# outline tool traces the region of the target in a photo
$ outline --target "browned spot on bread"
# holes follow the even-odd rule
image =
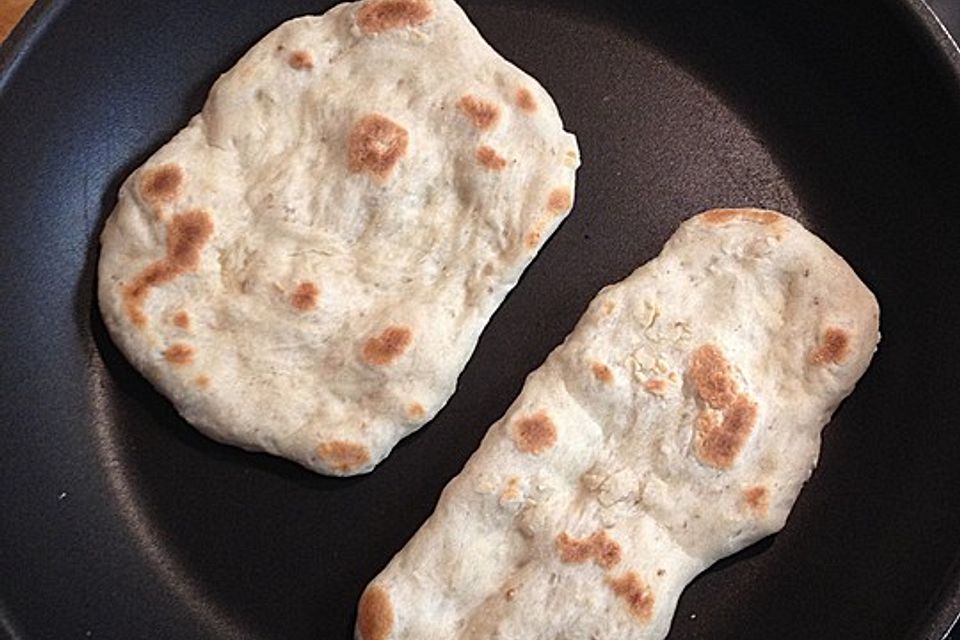
[[[210,215],[206,211],[196,210],[177,215],[167,224],[167,236],[166,257],[148,266],[123,288],[124,307],[132,323],[141,328],[146,325],[147,320],[142,308],[149,294],[150,288],[170,281],[181,274],[198,270],[202,250],[213,232],[213,224]]]
[[[661,379],[650,379],[644,383],[644,388],[649,392],[656,395],[662,395],[666,392],[667,384],[665,380]]]
[[[355,173],[366,172],[382,182],[386,180],[395,166],[406,152],[409,140],[407,130],[380,114],[373,114],[362,117],[352,128],[348,142],[348,163],[350,171]]]
[[[386,590],[375,584],[371,584],[364,592],[359,601],[358,610],[357,628],[359,632],[360,640],[385,640],[392,633],[395,616],[393,606],[389,595]]]
[[[406,349],[412,341],[412,333],[409,328],[400,326],[389,326],[379,335],[367,340],[363,348],[363,357],[366,362],[372,365],[387,365],[397,359]]]
[[[603,314],[607,316],[611,315],[616,308],[616,304],[612,301],[604,301],[602,308]]]
[[[700,413],[697,417],[695,423],[697,434],[710,432],[719,428],[721,423],[722,415],[721,413],[714,411],[707,410]]]
[[[552,421],[546,413],[541,411],[535,414],[521,418],[516,424],[514,430],[514,437],[517,448],[522,452],[538,455],[550,448],[555,444],[557,437],[556,428]]]
[[[184,310],[180,310],[174,314],[172,320],[173,324],[179,328],[186,330],[190,328],[191,323],[189,314]]]
[[[317,305],[320,292],[319,287],[314,283],[309,281],[305,281],[300,283],[294,292],[291,297],[291,305],[300,311],[307,311],[316,307]]]
[[[749,209],[715,209],[702,213],[701,217],[704,222],[717,225],[727,223],[739,218],[740,219],[754,222],[766,225],[775,223],[781,219],[781,216],[773,212],[769,211]]]
[[[703,463],[719,469],[729,469],[744,446],[757,419],[757,405],[746,395],[738,392],[737,386],[731,375],[730,365],[717,347],[709,344],[701,346],[694,354],[690,373],[698,394],[710,409],[704,411],[696,418],[694,452]]]
[[[712,413],[702,413],[697,420],[696,425],[697,431],[695,440],[696,454],[704,463],[719,469],[729,469],[744,446],[757,419],[757,406],[746,395],[740,394],[724,412],[722,422]]]
[[[375,34],[394,29],[420,25],[430,19],[434,13],[432,3],[428,0],[370,0],[358,10],[356,20],[359,27],[365,34]]]
[[[593,553],[592,547],[589,542],[589,538],[583,540],[579,540],[571,537],[566,532],[562,532],[556,539],[556,545],[562,562],[577,564],[584,563],[592,557]]]
[[[607,536],[605,532],[600,532],[593,535],[595,547],[594,558],[594,562],[603,568],[608,570],[620,562],[622,555],[621,547],[612,539]]]
[[[733,403],[737,395],[735,382],[731,376],[730,366],[720,350],[712,344],[704,344],[694,354],[692,360],[690,374],[698,394],[711,408],[722,409]]]
[[[539,229],[534,229],[527,234],[525,238],[525,243],[528,248],[532,249],[537,247],[540,242],[542,233]]]
[[[760,210],[748,210],[743,213],[742,217],[751,221],[766,225],[775,224],[781,219],[781,216],[773,212]]]
[[[290,54],[288,58],[288,63],[290,67],[296,70],[308,70],[313,68],[314,64],[313,56],[307,51],[301,50],[297,50]]]
[[[548,198],[547,205],[549,211],[555,214],[560,214],[569,210],[572,205],[572,196],[570,190],[566,188],[558,188],[551,191]]]
[[[505,593],[504,596],[507,601],[511,601],[515,598],[516,594],[516,588],[508,588]]]
[[[176,366],[182,366],[190,364],[193,361],[194,349],[188,345],[183,343],[174,343],[165,350],[163,356],[168,362]]]
[[[501,171],[507,166],[507,160],[499,155],[492,147],[484,145],[477,148],[476,157],[477,161],[483,166],[489,170],[494,171]]]
[[[501,503],[518,499],[521,495],[520,490],[520,479],[514,475],[513,477],[509,478],[506,484],[506,487],[500,498]]]
[[[210,378],[206,375],[201,375],[197,376],[194,380],[194,382],[198,387],[203,388],[207,388],[210,383]]]
[[[496,104],[472,95],[465,95],[457,103],[458,108],[466,115],[477,128],[484,129],[490,129],[496,126],[499,121],[500,115],[500,109]]]
[[[607,535],[605,531],[600,530],[583,539],[577,539],[570,536],[565,532],[561,533],[556,539],[556,544],[562,563],[582,563],[592,560],[599,566],[608,570],[620,562],[622,554],[619,544]]]
[[[743,492],[744,501],[748,509],[758,515],[763,515],[767,512],[769,500],[768,492],[767,488],[761,485],[758,485],[747,489]]]
[[[321,443],[316,450],[318,456],[328,465],[339,471],[351,471],[364,465],[370,461],[370,453],[366,446],[353,442],[336,440]]]
[[[213,224],[209,213],[201,210],[195,210],[180,214],[174,217],[168,226],[167,253],[166,261],[170,264],[172,268],[180,273],[195,271],[199,266],[202,249],[209,239],[213,232]]]
[[[702,213],[702,219],[705,223],[712,224],[723,224],[731,221],[739,217],[738,211],[733,209],[716,209]]]
[[[147,319],[142,308],[149,294],[149,288],[173,279],[174,273],[167,261],[160,261],[150,265],[131,282],[125,286],[122,293],[124,300],[125,311],[133,324],[141,328],[146,325]]]
[[[742,434],[745,436],[752,428],[756,421],[757,415],[757,405],[744,394],[739,394],[732,406],[725,413],[722,428],[725,432],[736,435]]]
[[[184,173],[181,167],[175,164],[165,164],[145,170],[140,181],[140,193],[145,200],[155,203],[172,201],[179,197],[184,177]]]
[[[424,417],[426,414],[426,410],[420,403],[414,402],[408,405],[406,410],[408,416],[412,419],[418,419]]]
[[[633,616],[644,622],[648,622],[652,615],[655,598],[652,592],[635,572],[629,572],[618,578],[614,579],[607,578],[607,583],[616,595],[624,600]]]
[[[820,346],[811,354],[810,361],[814,364],[823,365],[829,363],[839,364],[846,358],[850,350],[850,337],[848,333],[841,328],[831,327],[826,330],[822,338]]]
[[[517,90],[515,98],[517,106],[523,111],[529,113],[534,113],[537,109],[537,104],[531,92],[525,88],[521,88]]]
[[[614,378],[611,369],[606,365],[595,361],[591,366],[592,372],[596,379],[605,384],[609,384],[612,383]]]

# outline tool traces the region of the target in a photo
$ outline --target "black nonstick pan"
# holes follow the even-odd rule
[[[960,611],[960,185],[960,55],[921,0],[658,0],[634,1],[465,0],[465,8],[489,42],[548,87],[583,149],[575,210],[527,272],[485,332],[451,402],[431,424],[402,443],[372,475],[348,479],[326,479],[278,459],[216,444],[195,432],[123,358],[108,338],[94,300],[97,236],[123,178],[199,110],[212,81],[261,36],[290,16],[325,11],[327,2],[207,0],[40,0],[0,53],[0,634],[19,639],[168,638],[348,640],[360,591],[428,516],[441,490],[516,395],[524,378],[568,334],[594,293],[654,256],[681,219],[705,208],[750,205],[780,209],[801,219],[847,259],[880,298],[883,341],[872,367],[826,429],[820,464],[783,531],[713,568],[690,585],[679,605],[670,640],[942,639]]]

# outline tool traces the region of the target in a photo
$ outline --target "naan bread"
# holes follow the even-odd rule
[[[103,232],[99,274],[99,302],[112,337],[135,366],[201,431],[222,442],[281,455],[324,474],[347,475],[368,471],[403,437],[425,424],[448,400],[486,322],[572,205],[578,149],[545,89],[489,47],[452,0],[367,0],[335,7],[322,16],[290,20],[265,37],[216,82],[200,115],[126,180]]]
[[[796,221],[768,210],[712,210],[685,221],[657,258],[598,295],[572,333],[527,380],[521,394],[442,495],[433,515],[364,593],[360,601],[356,637],[360,640],[575,640],[661,639],[667,634],[680,592],[697,574],[717,560],[781,528],[818,455],[821,429],[870,363],[879,338],[877,301],[844,261]]]

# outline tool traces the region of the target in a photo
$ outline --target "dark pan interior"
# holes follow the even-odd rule
[[[448,407],[369,476],[343,480],[322,478],[284,461],[215,444],[194,432],[111,346],[94,303],[95,239],[122,179],[198,110],[212,81],[261,35],[287,17],[325,9],[325,2],[85,0],[42,4],[31,16],[35,29],[4,50],[0,90],[0,391],[0,628],[13,638],[195,638],[348,639],[360,591],[428,516],[438,495],[518,392],[524,378],[564,338],[597,290],[654,256],[682,218],[712,206],[755,205],[781,209],[803,220],[848,259],[881,300],[883,341],[874,364],[825,432],[821,463],[782,532],[708,571],[682,597],[670,640],[940,638],[955,613],[960,545],[960,383],[957,280],[960,273],[960,81],[914,6],[877,0],[584,2],[535,0],[467,1],[465,8],[491,43],[550,89],[583,150],[576,208],[491,322]]]

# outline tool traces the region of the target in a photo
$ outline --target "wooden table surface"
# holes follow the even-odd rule
[[[14,27],[32,4],[35,0],[0,0],[0,42],[4,41]]]

